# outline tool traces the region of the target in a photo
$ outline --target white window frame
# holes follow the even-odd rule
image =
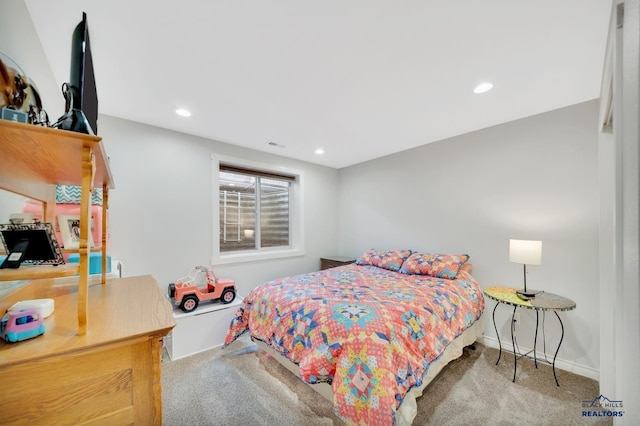
[[[302,256],[305,254],[304,241],[304,216],[303,212],[304,178],[304,172],[274,165],[219,155],[212,152],[211,156],[212,170],[212,194],[213,246],[211,263],[213,266],[247,262]],[[219,198],[219,173],[220,163],[260,171],[284,174],[296,177],[290,187],[290,244],[288,248],[274,247],[228,252],[220,252],[220,243]]]

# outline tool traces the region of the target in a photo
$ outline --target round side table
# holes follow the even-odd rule
[[[495,312],[499,304],[506,304],[514,307],[513,310],[511,324],[511,337],[514,355],[514,371],[513,382],[515,382],[518,354],[516,350],[514,335],[515,313],[518,308],[532,309],[536,311],[536,326],[533,351],[535,365],[537,369],[536,347],[539,321],[539,311],[553,311],[559,322],[561,329],[561,337],[554,355],[552,366],[555,381],[557,386],[559,386],[555,369],[555,361],[564,337],[564,328],[560,317],[557,311],[568,311],[576,308],[576,303],[569,299],[555,294],[539,291],[534,298],[527,300],[521,299],[516,293],[517,289],[508,287],[491,287],[484,290],[484,294],[491,299],[497,302],[493,310],[493,319],[494,327],[499,344],[499,355],[496,365],[499,363],[501,357],[502,349],[500,337],[497,328],[495,318]],[[520,356],[526,356],[528,353]]]

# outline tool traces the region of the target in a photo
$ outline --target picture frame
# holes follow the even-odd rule
[[[55,265],[64,264],[65,262],[55,235],[54,229],[51,223],[24,223],[20,224],[0,224],[0,240],[6,253],[10,253],[3,263],[2,267],[18,268],[20,263],[31,265]],[[11,256],[21,243],[27,242],[27,248],[19,260],[13,262],[13,265],[5,265],[8,259],[12,263]]]
[[[79,249],[80,235],[80,215],[59,215],[57,216],[60,233],[62,240],[63,249]],[[88,244],[89,248],[95,247],[91,231],[89,229],[88,236]]]

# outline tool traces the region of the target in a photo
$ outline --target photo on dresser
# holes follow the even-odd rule
[[[80,241],[80,215],[58,215],[57,218],[62,240],[62,244],[65,249],[78,249]],[[91,232],[88,232],[88,245],[90,248],[94,246],[93,238]]]

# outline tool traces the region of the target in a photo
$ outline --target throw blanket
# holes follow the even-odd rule
[[[335,413],[349,424],[388,425],[395,423],[395,412],[412,386],[420,386],[430,364],[442,354],[447,345],[480,317],[484,309],[484,299],[477,282],[463,270],[452,280],[420,275],[408,275],[376,267],[351,264],[322,271],[274,280],[257,287],[245,298],[230,326],[225,341],[226,346],[249,329],[252,337],[261,340],[299,366],[301,378],[308,383],[329,382],[333,388]]]

